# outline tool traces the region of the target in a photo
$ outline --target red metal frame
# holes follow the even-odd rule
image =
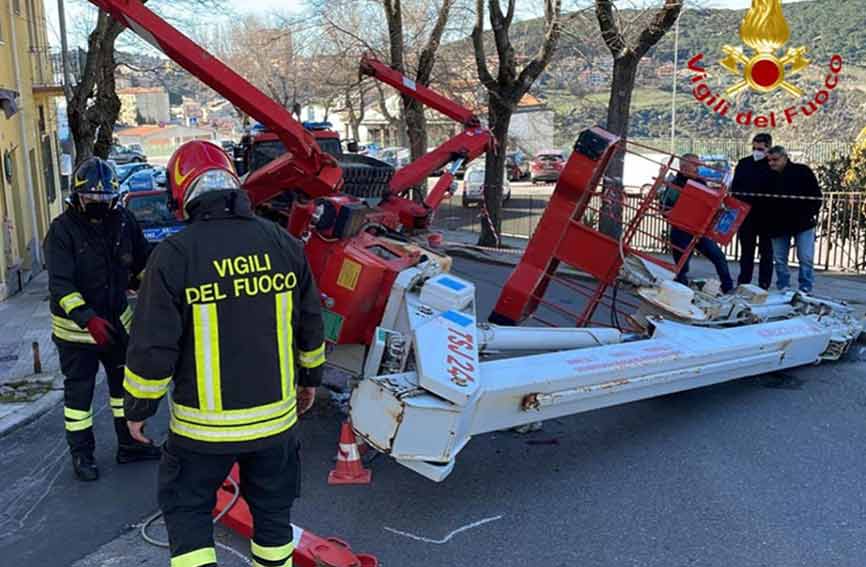
[[[459,158],[471,161],[483,154],[489,149],[493,141],[492,135],[488,129],[482,127],[479,118],[470,110],[447,98],[426,86],[420,85],[368,54],[364,54],[360,64],[360,72],[376,79],[398,90],[401,94],[409,96],[463,125],[464,131],[405,167],[397,171],[390,185],[392,193],[403,194],[410,188],[424,182],[432,172]],[[441,202],[453,178],[453,174],[446,172],[437,184],[424,204],[428,209],[435,209]]]
[[[520,262],[507,281],[490,318],[491,322],[512,325],[534,315],[540,305],[567,316],[571,315],[576,325],[603,324],[592,319],[601,304],[623,315],[617,308],[617,304],[628,304],[623,298],[605,300],[617,280],[624,256],[633,254],[677,274],[702,236],[725,242],[734,233],[748,210],[748,206],[726,195],[726,188],[714,190],[692,180],[682,189],[676,204],[671,211],[663,211],[658,203],[658,194],[675,156],[670,156],[650,190],[635,208],[625,198],[612,197],[619,192],[603,190],[610,181],[603,176],[610,161],[617,152],[625,150],[625,142],[597,127],[582,134],[562,173],[543,216],[534,233]],[[636,249],[632,243],[637,234],[651,235],[640,227],[652,215],[663,217],[672,225],[689,232],[694,235],[686,249],[676,249],[683,253],[678,262],[673,263]],[[620,241],[605,235],[584,220],[587,213],[592,211],[599,219],[604,213],[603,207],[590,205],[593,198],[608,199],[622,199],[614,203],[634,212],[634,218],[625,224]],[[554,281],[586,297],[587,303],[581,313],[573,313],[545,301],[544,296],[550,284]],[[586,285],[569,281],[555,274],[561,262],[593,277],[595,285]],[[737,213],[737,218],[724,234],[716,232],[713,226],[719,211],[723,206]]]

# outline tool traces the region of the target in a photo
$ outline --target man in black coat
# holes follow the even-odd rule
[[[774,200],[772,221],[769,226],[769,233],[773,239],[774,262],[777,276],[777,288],[782,289],[789,287],[790,277],[788,269],[788,258],[792,238],[796,247],[799,266],[798,286],[800,291],[810,293],[814,285],[813,263],[817,221],[817,217],[822,205],[822,195],[817,179],[813,172],[807,165],[791,162],[784,148],[780,146],[775,146],[769,150],[767,158],[770,167],[774,172],[774,194],[779,195]]]
[[[766,158],[766,153],[772,145],[772,136],[767,133],[758,133],[752,140],[753,154],[740,160],[736,167],[730,189],[735,197],[751,205],[751,210],[738,231],[740,251],[738,284],[750,284],[753,276],[755,248],[757,244],[760,258],[759,264],[758,285],[767,290],[771,284],[773,268],[773,255],[772,240],[767,232],[768,220],[770,214],[769,199],[755,195],[771,193],[773,175]]]

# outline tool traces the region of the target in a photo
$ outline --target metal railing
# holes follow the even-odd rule
[[[866,191],[860,192],[826,192],[818,221],[814,261],[816,269],[859,273],[866,273]],[[502,236],[529,239],[540,221],[551,195],[534,193],[528,194],[515,194],[503,205],[502,218]],[[459,194],[444,202],[437,212],[434,221],[434,227],[447,230],[461,230],[480,234],[482,222],[486,222],[481,208],[477,206],[463,207]],[[646,220],[641,232],[634,236],[633,247],[646,252],[664,254],[670,253],[669,242],[669,226],[663,219],[655,217]],[[623,207],[624,223],[628,223],[635,213],[635,209],[641,198],[640,193],[630,192],[626,195],[627,203],[634,206]],[[739,257],[739,243],[735,240],[723,250],[731,261]],[[583,221],[596,228],[598,219],[587,218]],[[796,266],[796,256],[792,250],[790,261]],[[598,208],[600,203],[593,203],[591,208]]]
[[[33,87],[37,88],[58,87],[63,86],[63,76],[61,54],[60,50],[47,47],[32,47],[30,50],[30,57]]]

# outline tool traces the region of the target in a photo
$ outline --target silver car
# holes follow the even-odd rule
[[[480,167],[475,166],[467,170],[462,183],[463,185],[462,206],[467,207],[472,203],[476,203],[480,204],[484,198],[485,167],[482,163]],[[511,186],[507,175],[503,174],[503,202],[509,201],[511,197]]]

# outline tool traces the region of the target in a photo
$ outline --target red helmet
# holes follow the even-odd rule
[[[231,160],[222,148],[210,142],[202,140],[194,140],[182,144],[172,156],[167,165],[167,177],[172,199],[176,207],[176,215],[182,220],[187,217],[187,207],[191,202],[205,193],[213,191],[240,189],[240,183]]]

